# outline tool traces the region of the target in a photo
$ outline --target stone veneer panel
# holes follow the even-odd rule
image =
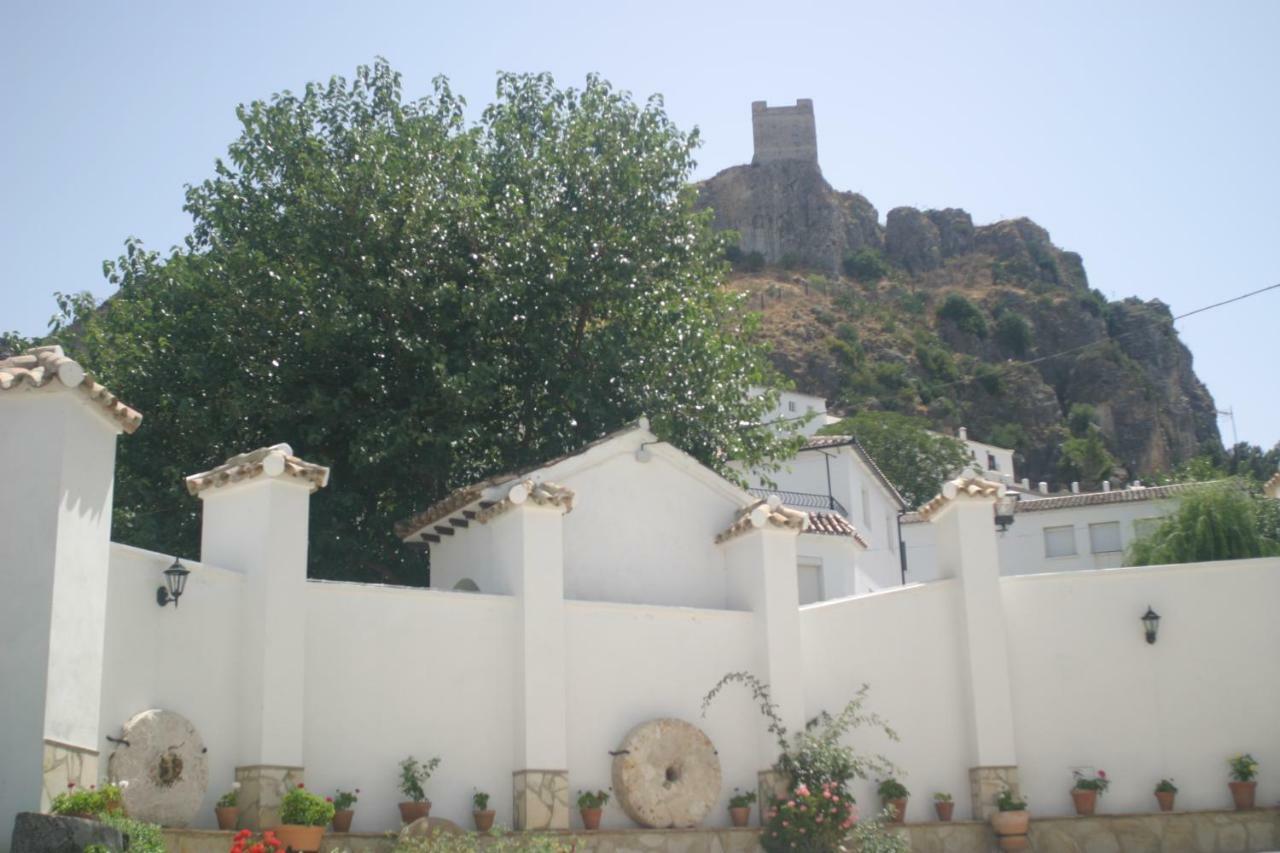
[[[240,827],[255,830],[280,825],[279,810],[285,793],[305,781],[303,768],[267,765],[238,766],[235,770],[235,781],[240,784],[237,797],[239,811],[238,822]]]
[[[516,830],[554,830],[569,829],[570,823],[568,770],[522,770],[513,773],[513,790],[515,825]]]
[[[1017,766],[988,766],[970,768],[969,773],[972,815],[976,820],[987,821],[997,810],[996,801],[999,794],[1008,786],[1016,795],[1019,791],[1018,770]]]
[[[43,778],[40,810],[47,813],[54,797],[67,791],[69,783],[74,782],[77,786],[86,787],[98,783],[99,753],[95,750],[45,739],[43,749]]]

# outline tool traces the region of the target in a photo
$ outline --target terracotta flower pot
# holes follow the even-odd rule
[[[432,805],[430,800],[425,800],[420,802],[402,802],[398,804],[402,822],[408,824],[420,818],[428,817]]]
[[[1092,816],[1095,812],[1098,792],[1095,790],[1072,788],[1071,793],[1077,815],[1082,816]]]
[[[894,824],[904,824],[908,798],[897,798],[883,801],[883,805],[893,810],[893,818],[890,822]]]
[[[1165,812],[1169,812],[1173,811],[1174,801],[1176,796],[1176,792],[1168,791],[1156,791],[1155,796],[1159,804],[1160,811]]]
[[[1012,811],[997,811],[991,815],[990,820],[993,831],[999,836],[1017,836],[1026,835],[1029,829],[1029,812],[1025,810],[1014,810]]]
[[[337,833],[349,833],[354,814],[353,810],[348,809],[335,811],[332,821],[333,830]]]
[[[749,824],[751,809],[750,805],[742,807],[732,807],[729,810],[733,827],[747,827]]]
[[[325,830],[325,826],[312,826],[283,824],[274,828],[275,835],[287,847],[302,853],[316,853],[320,848]]]
[[[939,821],[946,822],[951,821],[955,805],[954,801],[935,801],[935,810]]]
[[[592,809],[586,808],[581,808],[580,812],[583,823],[586,830],[598,830],[601,819],[603,808],[596,808]]]
[[[998,846],[1003,851],[1014,851],[1025,850],[1029,848],[1029,839],[1027,835],[998,836]]]
[[[473,810],[473,818],[477,832],[484,833],[491,830],[495,821],[496,810]]]
[[[1256,781],[1241,782],[1232,780],[1229,784],[1236,810],[1247,810],[1255,808]]]
[[[238,819],[238,807],[233,806],[229,807],[215,807],[215,812],[219,830],[233,830],[237,829]]]

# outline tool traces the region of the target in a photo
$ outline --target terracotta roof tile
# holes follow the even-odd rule
[[[1273,498],[1280,499],[1280,472],[1276,472],[1264,485],[1264,493]]]
[[[1158,486],[1115,490],[1108,492],[1096,492],[1045,497],[1023,497],[1016,505],[1016,512],[1020,513],[1052,510],[1072,507],[1114,504],[1163,499],[1210,484],[1205,482],[1193,482]]]
[[[329,468],[305,461],[294,455],[291,447],[287,444],[278,444],[270,447],[265,447],[229,458],[226,462],[208,471],[188,476],[185,480],[190,495],[198,495],[200,492],[263,476],[274,477],[286,477],[309,482],[312,493],[328,484]]]
[[[1005,494],[1005,484],[976,477],[960,477],[944,483],[940,493],[918,509],[915,514],[925,520],[951,502],[959,498],[995,498]]]
[[[834,512],[809,512],[809,527],[803,532],[810,534],[840,536],[849,536],[864,548],[869,548],[869,543],[865,538],[844,516]]]
[[[105,411],[108,416],[114,419],[125,433],[133,433],[141,423],[142,415],[120,401],[73,360],[65,355],[60,345],[33,347],[22,354],[0,360],[0,392],[31,390],[49,387],[57,379],[62,387],[77,390]]]
[[[788,508],[772,500],[759,500],[740,509],[736,514],[733,522],[715,537],[715,543],[722,543],[744,534],[753,529],[762,528],[766,525],[793,530],[798,533],[804,531],[808,525],[808,513]]]

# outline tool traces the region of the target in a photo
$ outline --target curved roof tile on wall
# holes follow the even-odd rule
[[[75,361],[67,356],[59,345],[33,347],[21,354],[0,360],[0,393],[46,388],[56,380],[69,389],[76,390],[114,419],[125,433],[133,433],[141,423],[142,415],[122,402],[113,394],[100,384]]]

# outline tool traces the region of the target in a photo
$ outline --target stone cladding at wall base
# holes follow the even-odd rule
[[[514,809],[516,828],[526,830],[567,829],[570,825],[568,770],[523,770],[513,773],[513,787]]]
[[[279,825],[279,810],[285,793],[305,781],[303,769],[298,767],[263,765],[238,766],[235,771],[235,781],[241,785],[238,792],[239,822],[240,827],[256,830]]]
[[[973,815],[980,820],[987,820],[998,809],[996,803],[998,796],[1006,787],[1013,791],[1016,795],[1019,791],[1018,768],[1014,766],[971,767],[969,773],[972,810]]]
[[[96,784],[98,777],[99,753],[95,750],[78,747],[56,741],[45,740],[43,751],[43,788],[41,798],[41,811],[47,811],[54,797],[68,789],[68,784],[74,782],[77,786],[86,787]]]

